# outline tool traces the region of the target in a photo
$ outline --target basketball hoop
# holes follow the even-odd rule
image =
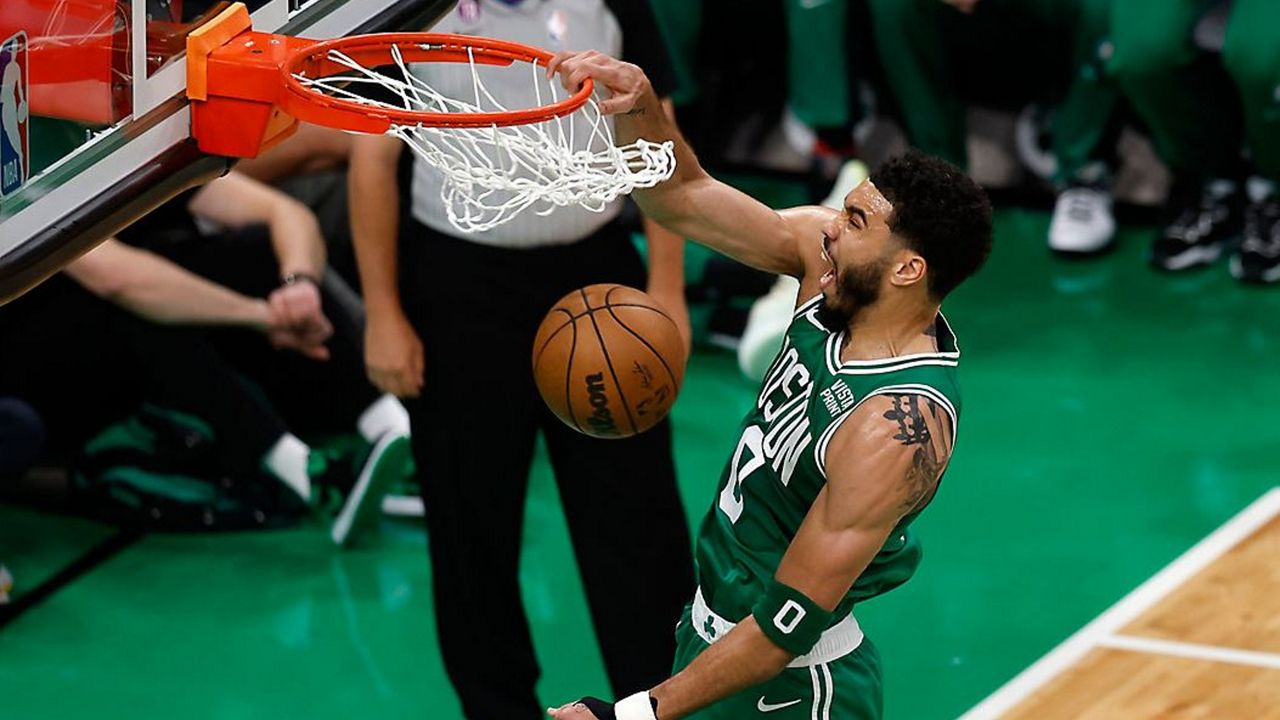
[[[555,79],[544,76],[551,53],[517,43],[480,37],[425,33],[392,33],[354,36],[320,42],[251,31],[247,11],[237,3],[188,38],[188,94],[192,107],[192,132],[203,152],[251,158],[291,135],[299,120],[351,132],[391,135],[405,142],[420,158],[444,175],[440,193],[452,225],[468,233],[500,226],[528,208],[543,215],[558,207],[576,205],[600,213],[617,197],[668,180],[675,166],[672,142],[652,143],[642,139],[624,147],[615,147],[610,125],[600,112],[590,80],[568,97]],[[536,106],[510,109],[497,100],[485,85],[477,69],[487,66],[511,67],[510,72],[522,72],[517,63],[527,66]],[[449,97],[410,71],[413,63],[463,63],[471,73],[467,97]],[[585,134],[574,130],[573,114],[589,128]]]

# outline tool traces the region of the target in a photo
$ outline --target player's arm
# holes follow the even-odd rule
[[[143,318],[160,324],[240,325],[264,331],[269,327],[269,310],[266,301],[246,296],[194,274],[164,258],[148,251],[130,246],[113,238],[108,239],[65,267],[65,272],[86,290]]]
[[[291,327],[293,333],[316,343],[323,343],[332,334],[332,325],[324,313],[319,283],[326,266],[326,249],[317,219],[308,207],[279,190],[238,172],[232,172],[207,184],[190,199],[188,209],[195,216],[227,228],[240,228],[251,225],[266,225],[278,264],[282,285],[269,293],[268,302],[274,314]]]
[[[240,228],[251,225],[266,225],[282,276],[303,275],[318,279],[325,271],[326,249],[317,219],[308,207],[283,192],[241,173],[234,171],[207,184],[191,198],[188,207],[192,214],[227,228]]]
[[[381,390],[403,397],[418,396],[423,380],[423,348],[402,307],[399,286],[398,242],[400,210],[397,167],[403,145],[397,138],[369,135],[356,137],[352,143],[348,174],[348,184],[351,230],[367,315],[365,346],[366,366],[371,382]]]
[[[648,262],[649,268],[647,292],[669,313],[679,329],[687,351],[692,347],[692,332],[685,292],[684,253],[685,237],[643,215],[643,226],[648,246]],[[663,111],[670,117],[674,118],[674,109],[669,99],[663,99]]]
[[[291,349],[317,360],[328,359],[328,351],[323,344],[331,332],[331,327],[303,328],[290,324],[280,312],[264,300],[249,297],[193,273],[154,253],[109,238],[94,249],[69,264],[65,269],[66,274],[91,293],[149,321],[162,324],[221,325],[239,326],[263,332],[276,347]]]
[[[593,51],[578,53],[561,53],[550,63],[550,70],[560,72],[565,86],[575,89],[589,76],[613,95],[601,104],[601,111],[616,114],[617,141],[623,145],[641,137],[652,142],[674,142],[676,165],[672,178],[652,188],[634,191],[633,196],[645,214],[674,231],[756,268],[800,277],[805,269],[801,255],[802,243],[807,237],[816,248],[821,225],[832,212],[819,208],[799,208],[781,213],[708,175],[672,120],[668,117],[641,68]]]
[[[681,672],[648,692],[656,702],[658,720],[675,720],[740,691],[772,679],[813,643],[800,635],[811,636],[828,625],[829,616],[882,547],[900,519],[929,501],[950,455],[953,429],[947,412],[920,395],[877,395],[864,402],[844,423],[832,439],[825,458],[828,479],[781,561],[771,588],[752,614],[704,652]],[[581,720],[593,717],[582,708],[567,705],[551,714],[560,720]],[[782,612],[788,600],[805,609],[803,619],[793,626],[795,611]]]

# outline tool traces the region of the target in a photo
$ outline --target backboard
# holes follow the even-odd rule
[[[89,248],[180,191],[224,173],[234,161],[200,153],[191,139],[190,114],[185,96],[187,35],[230,4],[224,0],[0,0],[0,305],[9,300]],[[455,5],[453,0],[246,0],[255,30],[321,39],[361,33],[425,29]]]

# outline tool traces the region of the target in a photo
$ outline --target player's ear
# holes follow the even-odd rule
[[[893,259],[890,266],[890,280],[895,286],[906,287],[924,282],[927,270],[927,264],[924,258],[918,253],[904,248],[898,252]]]

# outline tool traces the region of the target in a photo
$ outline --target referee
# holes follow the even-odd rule
[[[449,224],[440,196],[441,174],[404,152],[399,139],[360,135],[353,146],[349,175],[353,236],[368,315],[366,358],[370,377],[378,387],[406,399],[426,514],[438,631],[446,668],[469,720],[533,720],[542,716],[534,688],[539,672],[520,595],[518,567],[529,470],[536,436],[542,431],[551,458],[609,680],[619,696],[666,678],[674,651],[673,628],[693,585],[689,534],[676,484],[668,422],[634,438],[606,442],[581,436],[558,421],[538,398],[528,364],[533,338],[544,313],[564,294],[591,283],[611,282],[646,288],[689,332],[683,293],[683,240],[646,220],[650,263],[649,276],[620,218],[621,199],[601,214],[570,206],[541,217],[529,212],[498,228],[463,236]],[[463,0],[432,31],[496,37],[557,51],[594,49],[621,56],[645,68],[664,96],[671,92],[669,60],[647,0]],[[486,86],[507,108],[537,105],[528,73],[501,71],[485,75]],[[414,72],[444,94],[465,97],[471,88],[468,68],[447,63],[415,65]],[[588,137],[586,123],[575,117],[577,137]]]

